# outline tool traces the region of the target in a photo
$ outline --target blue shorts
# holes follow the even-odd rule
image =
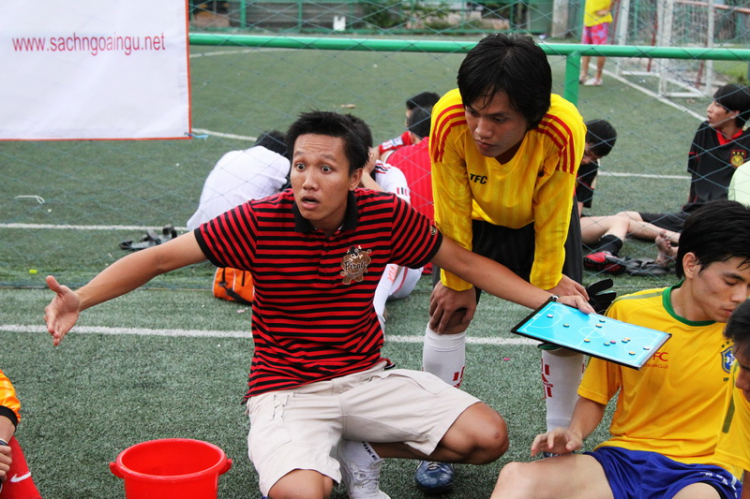
[[[722,499],[739,499],[742,489],[742,483],[729,472],[719,466],[698,464],[685,464],[675,461],[655,452],[634,451],[613,447],[601,447],[591,452],[584,453],[595,458],[603,468],[615,499],[663,499],[670,498],[689,485],[696,483],[706,483],[716,489]]]

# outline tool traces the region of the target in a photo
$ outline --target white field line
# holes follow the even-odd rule
[[[217,338],[239,338],[252,339],[252,334],[247,331],[225,331],[169,329],[121,328],[86,326],[76,326],[70,334],[134,335],[141,336],[184,337]],[[474,338],[467,335],[467,343],[475,345],[536,345],[540,342],[523,337],[513,338]],[[0,325],[0,331],[27,333],[41,333],[48,334],[46,327],[37,325],[9,325]],[[389,335],[385,334],[386,342],[399,343],[423,343],[423,336]]]
[[[245,136],[220,132],[218,132],[200,128],[193,128],[193,134],[199,134],[210,135],[215,136],[246,141],[256,141],[258,137],[249,136]]]
[[[158,233],[163,227],[136,226],[120,225],[73,225],[63,224],[59,225],[49,224],[10,223],[9,223],[0,224],[0,228],[11,229],[42,229],[65,230],[110,230],[139,231],[154,230]],[[178,231],[186,231],[188,227],[174,227]]]

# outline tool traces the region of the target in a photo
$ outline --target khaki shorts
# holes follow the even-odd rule
[[[415,450],[428,455],[432,453],[450,427],[465,410],[480,400],[462,391],[456,389],[429,373],[400,369],[384,370],[384,363],[369,370],[328,381],[322,381],[289,390],[270,392],[251,398],[247,404],[251,427],[248,436],[248,454],[258,472],[260,490],[265,496],[276,482],[291,471],[298,469],[314,470],[340,483],[341,475],[338,462],[335,458],[335,449],[341,439],[379,443],[402,442]]]

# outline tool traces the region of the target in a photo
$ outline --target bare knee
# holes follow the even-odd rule
[[[268,495],[268,499],[325,499],[330,497],[333,489],[333,480],[329,477],[322,475],[316,471],[308,470],[294,470],[283,477],[272,486]]]
[[[495,487],[492,497],[515,498],[532,497],[534,480],[530,479],[533,474],[529,468],[530,463],[511,462],[507,464],[502,468]]]
[[[642,221],[642,217],[641,217],[639,212],[631,211],[623,211],[616,214],[617,217],[624,217],[630,220],[638,221]]]
[[[509,444],[507,426],[502,416],[493,409],[483,404],[477,404],[468,410],[473,410],[471,425],[471,434],[467,442],[473,444],[467,460],[470,464],[487,464],[493,462],[503,455],[508,450]]]

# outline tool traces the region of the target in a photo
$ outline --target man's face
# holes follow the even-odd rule
[[[744,260],[739,257],[733,257],[724,262],[714,262],[704,267],[695,262],[693,253],[688,253],[684,258],[683,263],[686,279],[691,279],[692,299],[692,310],[691,319],[698,321],[711,320],[717,322],[725,323],[735,308],[747,299],[750,292],[750,265],[744,264]]]
[[[727,109],[716,101],[712,101],[707,108],[707,119],[708,123],[712,128],[719,129],[728,124],[733,124],[736,117],[737,117],[738,113]]]
[[[295,142],[290,176],[296,204],[302,215],[318,229],[330,234],[339,228],[343,221],[346,210],[348,193],[358,185],[362,174],[362,169],[357,169],[353,175],[349,175],[349,163],[344,152],[344,140],[340,137],[312,134],[298,136]]]
[[[592,144],[587,142],[585,145],[585,150],[581,162],[582,165],[585,165],[593,163],[597,163],[602,157],[598,155],[592,150]]]
[[[738,371],[735,386],[742,391],[745,398],[750,402],[750,352],[747,347],[740,350],[735,350],[735,358],[738,365]]]
[[[506,92],[500,90],[489,99],[485,97],[481,97],[472,103],[465,105],[465,114],[467,123],[479,153],[485,156],[498,158],[501,162],[506,162],[511,159],[516,150],[516,146],[523,140],[528,128],[528,124],[524,116],[519,112],[512,108]]]

